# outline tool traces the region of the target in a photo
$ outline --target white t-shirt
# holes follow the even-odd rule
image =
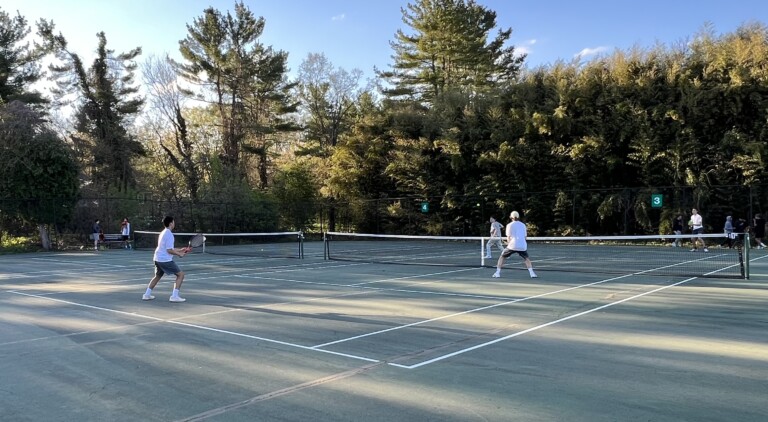
[[[700,214],[696,214],[691,216],[691,220],[692,226],[693,229],[697,229],[702,228],[702,218]]]
[[[519,221],[513,221],[506,226],[506,236],[510,239],[506,248],[515,251],[527,251],[527,230],[525,224]]]
[[[501,235],[503,227],[498,221],[494,221],[491,225],[490,230],[490,236],[493,237],[501,237]]]
[[[154,252],[153,260],[157,262],[168,262],[173,260],[173,256],[166,251],[169,249],[173,249],[175,240],[174,236],[171,230],[165,228],[158,237],[158,243],[157,247]]]
[[[124,236],[129,236],[130,234],[130,223],[126,223],[126,224],[122,226],[122,229],[121,234]]]

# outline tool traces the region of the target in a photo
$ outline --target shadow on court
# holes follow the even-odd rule
[[[165,278],[155,290],[155,301],[140,300],[152,272],[150,251],[0,256],[0,421],[312,421],[768,421],[768,353],[766,307],[768,300],[768,254],[753,250],[750,280],[593,274],[544,271],[531,280],[519,261],[510,260],[500,279],[492,279],[490,268],[446,268],[323,261],[319,244],[307,243],[307,259],[270,259],[194,254],[177,261],[188,275],[182,290],[187,303],[169,303],[171,280]]]

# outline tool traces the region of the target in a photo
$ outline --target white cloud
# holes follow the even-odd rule
[[[342,14],[334,16],[330,19],[333,21],[340,21],[345,19],[345,15],[343,12]]]
[[[585,58],[591,56],[593,56],[608,50],[608,47],[604,46],[599,46],[601,47],[591,48],[585,48],[583,49],[578,53],[574,55],[574,58]]]
[[[529,40],[523,41],[519,44],[514,46],[515,48],[515,54],[519,56],[522,55],[529,55],[533,51],[532,46],[538,41],[535,39],[531,39]]]

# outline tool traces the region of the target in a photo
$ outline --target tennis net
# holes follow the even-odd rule
[[[276,232],[272,233],[204,233],[205,241],[202,247],[194,250],[204,253],[219,255],[250,256],[291,258],[304,258],[304,237],[302,232]],[[136,249],[155,249],[160,232],[148,231],[134,231],[134,244]],[[191,237],[198,233],[174,233],[176,247],[182,247],[186,245]]]
[[[639,273],[658,276],[707,277],[730,278],[748,278],[748,249],[742,246],[746,243],[738,236],[732,238],[724,234],[705,234],[701,235],[637,236],[528,237],[528,253],[535,270],[619,274],[630,274]],[[376,263],[430,265],[467,267],[495,267],[501,252],[494,244],[491,250],[493,258],[486,258],[488,237],[409,236],[364,234],[329,232],[324,237],[325,260],[344,260]],[[512,256],[504,263],[507,268],[524,268],[518,256]],[[694,238],[701,238],[706,246],[706,253],[700,243],[697,251],[692,251]]]

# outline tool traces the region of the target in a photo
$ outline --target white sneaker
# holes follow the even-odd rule
[[[494,278],[500,278],[500,272],[496,272],[491,276]]]
[[[538,278],[538,276],[534,273],[530,273],[530,277],[533,278]]]
[[[185,302],[186,299],[183,298],[178,296],[171,296],[169,300],[171,302],[177,302],[175,303]]]
[[[491,255],[487,255],[483,258],[488,259],[492,259],[492,256]]]
[[[144,294],[142,297],[142,300],[146,301],[155,299],[155,296],[151,295]]]
[[[691,249],[690,251],[692,252],[696,252],[698,250],[696,249]]]
[[[710,251],[706,248],[703,249],[703,250],[705,253]]]

